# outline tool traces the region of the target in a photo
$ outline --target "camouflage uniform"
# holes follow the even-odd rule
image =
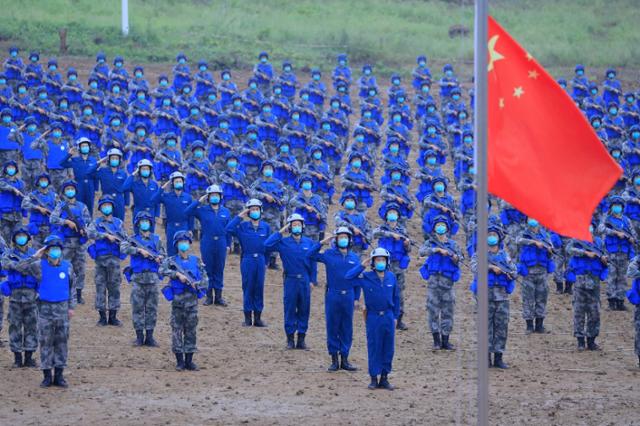
[[[9,301],[8,317],[9,325],[9,339],[11,351],[15,353],[22,352],[35,352],[38,346],[37,323],[37,295],[36,288],[30,288],[26,286],[17,287],[12,289]],[[4,255],[2,259],[2,266],[5,271],[15,269],[15,265],[18,260],[14,255],[19,255],[22,259],[29,258],[33,253],[33,249],[23,254],[17,249],[13,253],[9,252]],[[6,255],[14,254],[10,257]]]
[[[573,291],[573,301],[574,337],[598,337],[600,328],[600,281],[598,277],[591,274],[577,275]]]
[[[35,182],[36,177],[44,172],[44,168],[41,160],[29,160],[23,162],[21,170],[22,178],[24,182],[26,187],[29,191],[37,189],[37,182]]]
[[[11,241],[12,236],[14,229],[21,225],[22,219],[22,212],[20,208],[7,212],[0,212],[0,232],[5,241]],[[6,179],[0,179],[0,192],[8,192],[13,188],[20,189],[21,187],[24,191],[22,181],[17,180],[13,183],[19,183],[18,186],[12,185],[10,180]]]
[[[532,320],[538,318],[545,318],[548,295],[547,268],[540,265],[528,268],[528,274],[522,278],[521,285],[522,313],[524,320]]]
[[[443,276],[438,275],[432,277],[428,282],[426,307],[428,314],[428,320],[430,327],[432,333],[441,333],[445,335],[450,335],[452,330],[454,318],[455,300],[454,281]]]
[[[85,279],[85,265],[86,267],[85,245],[80,238],[74,237],[64,237],[63,253],[64,259],[68,260],[72,264],[74,273],[74,287],[79,290],[84,289]],[[66,200],[57,204],[50,216],[50,221],[52,225],[62,226],[66,218],[61,217],[64,205]],[[85,226],[91,222],[91,217],[85,205],[82,214],[82,222]]]

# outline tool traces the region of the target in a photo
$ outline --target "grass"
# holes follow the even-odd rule
[[[472,34],[465,38],[449,38],[448,32],[450,25],[463,25],[472,29],[474,9],[468,0],[431,1],[407,0],[398,1],[376,0],[130,0],[130,36],[125,38],[120,35],[120,0],[0,0],[0,40],[17,44],[26,50],[36,48],[48,55],[58,54],[59,28],[67,28],[70,55],[93,55],[101,49],[109,55],[122,54],[130,61],[157,62],[173,60],[177,51],[184,51],[194,60],[205,57],[217,66],[247,67],[254,63],[259,50],[272,51],[274,63],[286,58],[293,60],[298,68],[332,63],[337,52],[348,52],[353,63],[374,62],[380,72],[415,63],[415,55],[422,53],[439,63],[446,61],[469,61],[473,59]],[[549,67],[569,66],[579,62],[592,66],[640,66],[640,33],[637,29],[640,13],[636,0],[491,0],[491,13],[537,58]]]

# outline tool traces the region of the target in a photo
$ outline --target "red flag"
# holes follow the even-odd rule
[[[622,169],[611,157],[591,126],[570,97],[556,82],[491,16],[488,28],[489,63],[488,68],[488,178],[489,192],[503,199],[525,214],[536,219],[544,226],[562,235],[592,241],[589,227],[595,208],[620,177]]]

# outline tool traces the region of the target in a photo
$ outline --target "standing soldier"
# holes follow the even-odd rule
[[[114,216],[115,200],[109,196],[103,196],[98,203],[99,216],[88,225],[88,237],[96,241],[88,249],[89,254],[95,261],[94,279],[96,287],[95,307],[99,314],[98,326],[104,326],[108,325],[121,326],[121,321],[117,319],[117,312],[120,308],[120,263],[124,256],[120,251],[120,243],[123,239],[123,224],[122,220]],[[107,321],[107,307],[109,314]]]
[[[137,213],[134,219],[134,233],[133,237],[122,240],[120,244],[120,251],[131,256],[130,265],[125,271],[125,276],[132,285],[131,295],[132,319],[136,337],[135,345],[140,346],[144,345],[153,347],[158,346],[153,336],[157,320],[158,299],[159,267],[162,259],[165,255],[165,251],[159,236],[152,231],[152,225],[154,218],[149,212],[143,210]]]
[[[448,221],[446,217],[440,216],[435,218],[433,231],[436,235],[424,243],[419,252],[420,256],[428,258],[420,269],[421,275],[428,283],[426,306],[428,314],[428,320],[433,338],[433,350],[453,350],[454,348],[449,342],[449,337],[451,333],[454,319],[455,297],[454,284],[460,279],[460,270],[459,263],[462,258],[462,254],[456,242],[448,237]]]
[[[368,370],[371,380],[368,388],[372,390],[379,388],[393,391],[394,387],[388,382],[388,375],[391,371],[395,348],[395,323],[398,319],[400,314],[400,294],[396,282],[395,275],[389,269],[390,254],[386,249],[379,247],[371,252],[370,258],[348,271],[344,277],[348,280],[353,280],[353,284],[356,289],[356,300],[360,300],[360,290],[364,295],[364,315],[366,327],[368,362]],[[370,271],[364,271],[367,266],[371,267]]]
[[[266,264],[266,249],[264,243],[269,236],[271,231],[267,222],[261,220],[262,212],[262,202],[257,199],[251,199],[245,204],[245,209],[230,221],[226,228],[227,233],[236,238],[239,242],[241,249],[241,257],[240,268],[242,280],[244,321],[243,326],[265,327],[267,325],[260,319],[264,306],[263,300],[264,294],[264,284]]]
[[[49,235],[51,230],[50,221],[50,216],[53,210],[59,201],[58,196],[50,185],[50,180],[48,174],[42,174],[36,178],[36,189],[24,197],[22,203],[22,209],[30,211],[28,228],[30,235],[34,238],[32,243],[37,249],[42,246],[45,238]]]
[[[84,287],[85,279],[85,250],[84,245],[87,241],[87,235],[86,228],[91,221],[87,207],[82,203],[76,199],[77,189],[76,181],[67,181],[62,184],[64,197],[56,206],[51,214],[50,219],[51,224],[56,228],[56,233],[62,236],[64,243],[61,245],[64,249],[64,258],[72,264],[75,275],[73,279],[76,291],[77,303],[83,304],[82,291]]]
[[[523,318],[526,323],[526,333],[545,333],[544,322],[549,289],[548,284],[548,275],[554,272],[556,267],[553,258],[553,246],[548,233],[540,227],[536,219],[529,217],[527,221],[527,227],[515,238],[515,243],[518,248],[519,261],[517,265],[518,274],[522,276],[522,306]]]
[[[313,245],[313,241],[307,237],[303,236],[304,226],[304,217],[294,213],[287,218],[287,224],[281,229],[272,234],[264,243],[265,247],[279,253],[283,264],[284,286],[284,324],[288,349],[299,349],[306,350],[305,338],[308,327],[311,303],[311,287],[317,285],[317,267],[316,262],[309,259],[306,255]],[[289,230],[290,236],[283,238],[282,232]],[[294,343],[294,335],[297,330],[297,342]]]
[[[631,304],[635,305],[634,317],[635,335],[635,353],[638,358],[638,365],[640,368],[640,279],[640,267],[638,263],[638,258],[635,258],[629,268],[629,275],[634,281],[631,289],[627,291],[626,296]]]
[[[353,332],[353,318],[355,299],[355,292],[351,281],[346,280],[345,276],[348,271],[360,263],[360,257],[350,249],[353,233],[346,227],[336,228],[335,236],[330,236],[314,245],[307,255],[313,261],[324,263],[326,267],[327,283],[325,299],[325,313],[327,336],[327,348],[332,361],[327,371],[335,371],[342,369],[356,372],[357,368],[349,363],[348,358],[352,344]],[[335,244],[320,254],[321,246],[334,239]],[[338,362],[338,353],[342,357]]]
[[[14,367],[35,367],[36,364],[32,357],[38,346],[37,327],[37,288],[38,282],[36,277],[19,271],[15,269],[15,264],[33,256],[35,252],[29,245],[30,239],[27,229],[19,228],[14,231],[12,240],[14,248],[5,250],[2,257],[2,274],[7,276],[7,280],[2,286],[3,295],[9,297],[9,311],[8,315],[10,348],[14,355]],[[24,351],[24,363],[22,356]]]
[[[186,210],[193,200],[190,194],[184,192],[185,176],[180,172],[174,172],[169,176],[169,180],[161,187],[158,190],[151,200],[151,204],[161,203],[165,206],[166,217],[165,234],[167,243],[173,240],[174,235],[180,231],[188,231],[190,228],[189,217]],[[171,257],[178,252],[173,244],[166,249]],[[164,192],[170,185],[172,191]]]
[[[176,370],[181,371],[185,369],[193,371],[199,369],[193,361],[193,355],[196,351],[196,333],[198,321],[198,299],[204,295],[208,281],[205,267],[201,260],[194,255],[189,254],[192,238],[190,231],[178,231],[173,238],[173,244],[179,254],[164,259],[160,269],[160,275],[170,279],[169,285],[164,287],[162,291],[166,299],[171,302],[172,349],[176,357]]]
[[[18,178],[18,167],[15,161],[11,160],[4,163],[2,170],[4,174],[0,178],[0,224],[2,236],[6,241],[11,240],[14,229],[21,224],[22,216],[22,210],[21,206],[24,195],[25,187],[24,182]]]
[[[314,241],[318,241],[324,238],[324,231],[326,226],[327,212],[327,207],[321,196],[313,191],[313,181],[309,175],[302,175],[299,180],[299,191],[289,202],[289,206],[291,212],[300,214],[305,220],[305,234]]]
[[[44,378],[40,386],[44,387],[55,386],[64,387],[68,386],[63,374],[67,362],[69,330],[69,323],[75,309],[74,286],[74,274],[72,264],[68,261],[63,259],[63,241],[58,235],[50,235],[45,240],[45,246],[29,257],[14,264],[14,269],[25,275],[36,277],[38,282],[38,330],[40,353],[40,364]],[[54,374],[52,379],[52,369],[54,369]]]

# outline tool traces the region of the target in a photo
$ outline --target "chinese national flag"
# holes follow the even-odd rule
[[[564,236],[590,241],[592,237],[588,230],[594,210],[622,174],[622,169],[610,156],[588,121],[576,106],[573,100],[539,64],[490,16],[488,25],[489,49],[488,86],[488,178],[489,192],[503,199],[525,214],[536,219],[544,226]]]

